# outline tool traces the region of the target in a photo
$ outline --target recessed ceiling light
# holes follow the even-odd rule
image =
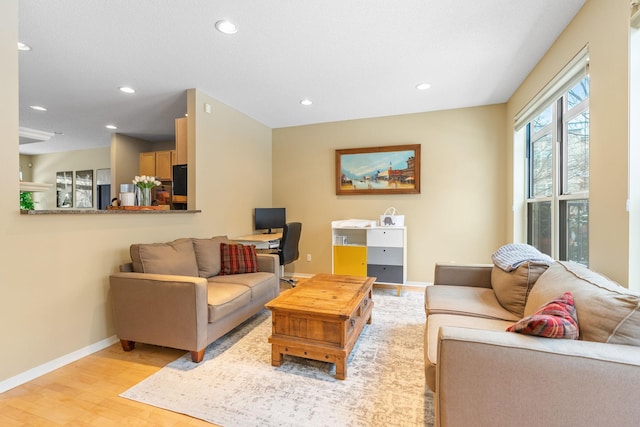
[[[18,50],[23,51],[30,51],[31,49],[31,47],[21,42],[18,42],[17,44]]]
[[[119,90],[125,93],[132,94],[136,92],[135,89],[131,88],[132,87],[128,87],[124,86],[126,87],[120,87]]]
[[[47,108],[43,107],[44,106],[32,105],[30,108],[37,111],[47,111]]]
[[[306,98],[299,101],[301,105],[305,106],[309,106],[313,104],[313,103],[310,99]]]
[[[416,89],[421,90],[426,90],[430,88],[431,86],[430,84],[426,83],[421,83],[417,85],[416,84]]]
[[[107,129],[116,130],[117,128],[118,127],[112,124],[110,124],[105,126]]]
[[[225,34],[234,34],[238,31],[236,25],[229,21],[225,20],[220,20],[215,23],[215,25],[216,29],[221,32]]]

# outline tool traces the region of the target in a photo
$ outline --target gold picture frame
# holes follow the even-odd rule
[[[337,195],[388,194],[420,194],[420,144],[344,149],[335,150],[335,183]]]

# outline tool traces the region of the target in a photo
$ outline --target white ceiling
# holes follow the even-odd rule
[[[186,114],[186,89],[195,88],[273,128],[501,103],[506,102],[586,0],[395,0],[241,0],[19,0],[19,40],[33,47],[30,52],[20,52],[20,126],[46,132],[64,132],[45,142],[20,145],[20,153],[29,154],[109,146],[111,131],[103,127],[110,122],[118,126],[118,132],[154,141],[173,139],[174,118]],[[223,18],[233,21],[239,29],[235,35],[225,35],[215,30],[215,22]],[[121,86],[133,86],[138,93],[126,96],[117,89]],[[424,92],[414,88],[421,81],[433,86]],[[315,103],[307,108],[299,104],[301,98],[310,98]],[[47,106],[48,112],[32,111],[29,105]]]

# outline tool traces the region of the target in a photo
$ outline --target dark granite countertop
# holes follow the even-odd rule
[[[20,215],[66,215],[70,214],[77,215],[96,215],[94,214],[103,215],[105,214],[110,215],[116,214],[117,215],[132,215],[164,214],[187,214],[200,213],[202,210],[124,210],[117,209],[111,210],[82,209],[59,209],[55,210],[21,210]]]

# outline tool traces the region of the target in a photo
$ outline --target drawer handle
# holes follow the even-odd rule
[[[355,326],[356,320],[354,319],[350,319],[351,328],[352,327],[354,327]]]

